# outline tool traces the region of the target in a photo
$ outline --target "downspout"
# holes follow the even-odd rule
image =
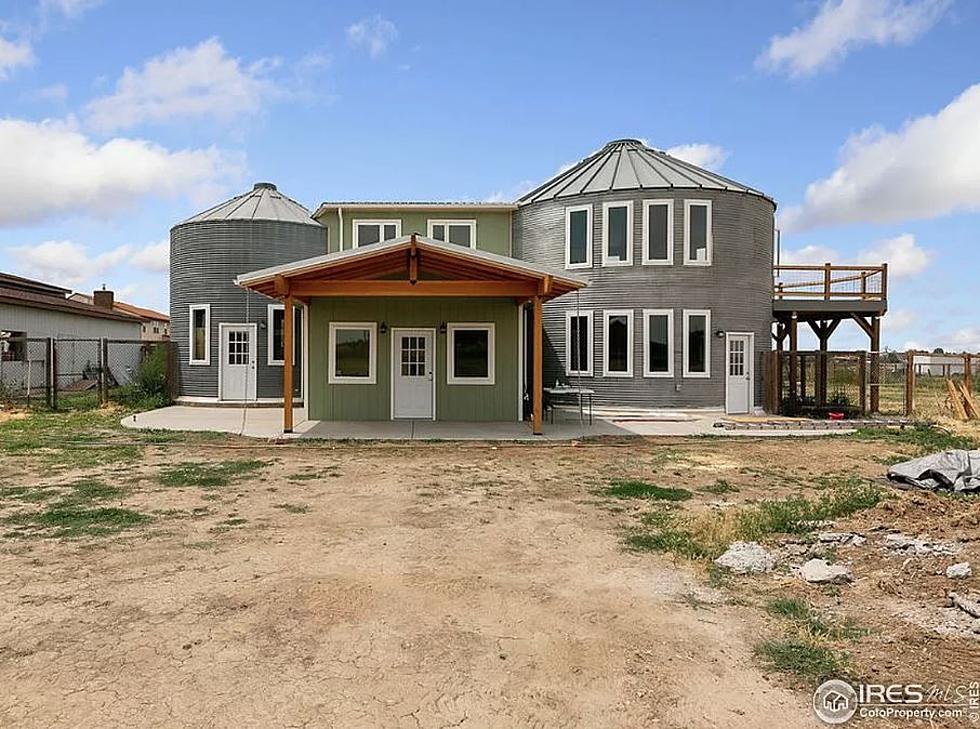
[[[342,251],[344,248],[344,233],[343,212],[342,207],[338,205],[337,210],[338,214],[339,228],[339,234],[338,238],[339,242],[339,251]]]

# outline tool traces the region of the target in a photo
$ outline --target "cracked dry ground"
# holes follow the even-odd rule
[[[148,445],[136,461],[85,470],[127,488],[113,503],[153,516],[147,524],[104,537],[3,539],[0,568],[0,726],[426,727],[457,726],[711,727],[812,726],[808,697],[763,674],[750,652],[762,629],[758,612],[726,603],[701,611],[683,601],[702,579],[665,557],[623,552],[620,517],[596,504],[593,489],[611,475],[658,457],[656,443],[592,446],[390,445],[276,446],[238,445]],[[164,486],[156,479],[161,467],[183,460],[215,461],[259,457],[269,465],[219,488]],[[54,485],[79,474],[42,472],[31,476],[30,457],[5,457],[0,476],[7,484]]]

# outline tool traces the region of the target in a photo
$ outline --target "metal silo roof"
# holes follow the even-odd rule
[[[591,193],[652,189],[691,189],[724,190],[756,195],[771,201],[773,199],[760,191],[647,146],[637,139],[622,139],[610,142],[598,151],[550,179],[518,200],[521,205],[542,201],[561,199]]]
[[[311,218],[309,209],[279,192],[273,183],[261,182],[255,184],[252,190],[223,202],[184,221],[178,225],[191,223],[239,220],[258,220],[296,223],[319,226],[317,222]]]

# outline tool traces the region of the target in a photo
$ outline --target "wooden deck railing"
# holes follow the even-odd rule
[[[866,301],[885,301],[887,297],[887,264],[876,266],[862,266],[834,265],[827,263],[822,265],[782,265],[773,267],[774,291],[774,299],[816,299],[831,300],[848,299]]]

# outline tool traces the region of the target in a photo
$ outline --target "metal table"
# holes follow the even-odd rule
[[[551,399],[558,399],[570,396],[576,396],[578,403],[580,422],[584,422],[583,402],[587,397],[588,403],[589,424],[593,425],[593,398],[595,391],[588,388],[564,386],[557,387],[546,387],[542,388],[543,392]],[[551,410],[551,422],[554,423],[554,408],[552,405]]]

